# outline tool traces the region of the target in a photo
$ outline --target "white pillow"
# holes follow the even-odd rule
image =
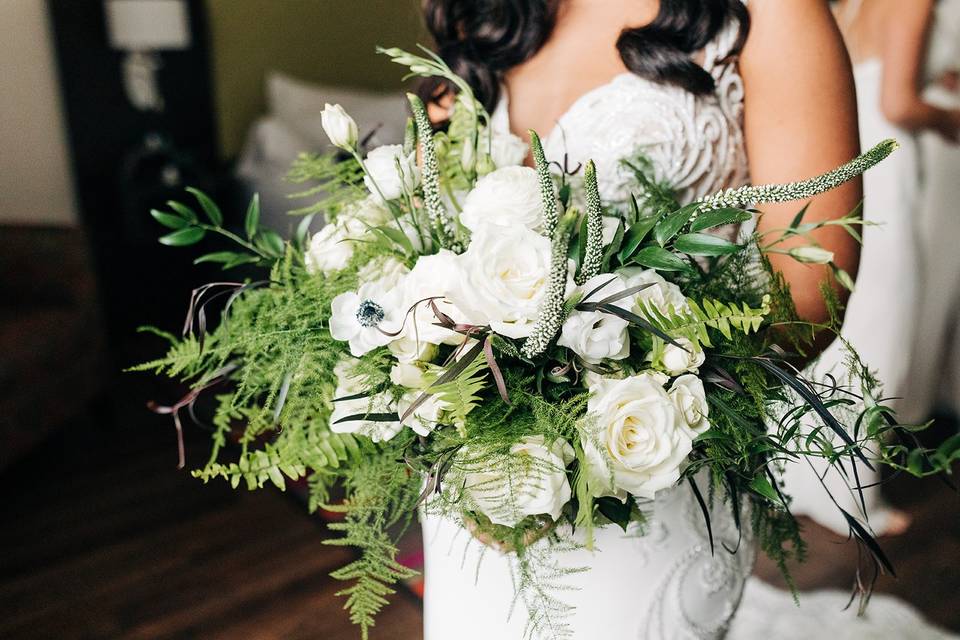
[[[279,71],[272,71],[267,74],[266,85],[267,101],[269,112],[304,139],[308,147],[305,151],[320,151],[328,149],[330,145],[321,125],[321,114],[326,103],[341,105],[358,123],[361,139],[377,129],[371,145],[394,144],[402,142],[408,112],[406,100],[401,93],[380,93],[367,90],[319,85],[298,80]]]

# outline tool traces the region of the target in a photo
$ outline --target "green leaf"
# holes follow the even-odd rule
[[[681,208],[669,214],[653,228],[653,234],[655,241],[662,247],[679,232],[682,227],[687,223],[700,206],[700,203],[692,203]]]
[[[159,223],[171,229],[181,229],[189,225],[190,221],[179,216],[152,209],[149,214]]]
[[[413,252],[413,246],[411,240],[401,231],[393,227],[386,225],[371,227],[372,231],[379,233],[398,246],[404,251],[409,253]]]
[[[639,220],[628,228],[625,234],[622,247],[618,256],[621,262],[624,263],[630,258],[647,236],[652,228],[655,226],[659,218],[656,216],[647,216]]]
[[[223,264],[223,270],[227,270],[244,264],[251,264],[259,262],[260,258],[256,256],[248,254],[236,254],[235,258]]]
[[[260,213],[260,201],[259,194],[255,193],[250,201],[245,218],[245,231],[248,239],[252,240],[256,233],[259,225]]]
[[[228,263],[234,260],[238,256],[245,255],[229,251],[222,251],[220,252],[213,252],[199,257],[194,260],[194,264],[209,263]]]
[[[753,215],[752,213],[743,209],[733,208],[722,208],[701,213],[698,217],[693,220],[690,227],[690,232],[697,232],[729,224],[744,222],[751,219]]]
[[[907,470],[913,475],[917,477],[922,477],[923,473],[923,468],[924,452],[920,449],[915,449],[907,456]]]
[[[855,289],[855,282],[848,272],[839,267],[834,263],[831,262],[830,265],[836,278],[841,285],[849,291],[853,292]]]
[[[283,239],[275,232],[268,229],[263,229],[256,237],[255,243],[257,247],[272,257],[277,258],[283,257],[285,250]]]
[[[689,270],[689,266],[684,259],[669,251],[660,247],[652,246],[648,246],[640,250],[632,259],[637,264],[660,271],[685,271]]]
[[[174,232],[164,236],[159,239],[159,243],[170,246],[187,246],[195,244],[205,237],[205,230],[199,227],[189,227]]]
[[[167,205],[179,215],[192,223],[198,222],[198,217],[195,211],[191,208],[177,201],[168,201]]]
[[[756,493],[776,503],[780,503],[781,501],[779,495],[764,475],[756,475],[750,483],[750,488]]]
[[[612,258],[618,251],[622,245],[625,234],[625,229],[624,222],[621,218],[618,222],[617,229],[611,242],[604,252],[602,263],[603,267],[601,271],[606,272],[610,271],[610,263]]]
[[[583,216],[581,220],[576,238],[576,243],[570,247],[572,253],[569,257],[574,260],[579,272],[579,266],[583,264],[586,252],[587,232],[587,216]]]
[[[688,233],[678,237],[674,244],[675,250],[693,256],[717,256],[728,255],[740,251],[742,247],[723,238],[714,235],[703,233]]]
[[[203,192],[193,187],[188,187],[186,191],[194,195],[212,224],[216,226],[222,226],[223,222],[223,216],[218,206]]]
[[[315,214],[305,215],[298,225],[293,238],[294,246],[302,253],[306,249],[308,238],[309,228],[314,218]]]
[[[630,500],[623,502],[615,498],[609,497],[603,497],[595,500],[595,504],[602,515],[603,515],[613,523],[619,526],[626,532],[629,523],[632,510],[632,505]]]
[[[796,215],[790,224],[789,229],[796,230],[802,222],[809,208],[811,203],[808,202]]]

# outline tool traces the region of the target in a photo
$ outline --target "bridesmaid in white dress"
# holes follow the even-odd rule
[[[935,132],[924,132],[919,138],[923,182],[920,207],[914,220],[919,247],[921,276],[921,302],[916,313],[916,336],[910,373],[911,387],[901,412],[906,421],[919,422],[928,419],[937,402],[945,409],[960,413],[960,330],[960,253],[956,249],[956,239],[960,233],[960,216],[956,215],[960,196],[960,145]],[[940,0],[936,7],[934,24],[931,30],[928,58],[928,75],[933,81],[923,93],[925,102],[945,110],[960,111],[960,0]]]
[[[907,414],[914,394],[920,392],[910,370],[918,311],[924,315],[921,269],[914,222],[920,205],[920,158],[916,134],[926,129],[955,140],[960,126],[960,113],[935,107],[921,99],[922,87],[942,72],[926,60],[934,0],[912,0],[907,4],[896,0],[846,0],[836,3],[837,17],[854,60],[861,140],[870,141],[896,137],[902,148],[864,177],[864,219],[872,225],[866,227],[858,279],[846,311],[842,333],[884,384],[885,397],[907,398],[894,406]],[[845,535],[849,526],[831,501],[825,499],[817,473],[824,473],[819,465],[790,464],[786,474],[788,493],[794,498],[793,513],[808,515],[821,524]],[[906,515],[885,505],[878,487],[864,489],[865,514],[858,496],[847,488],[848,481],[832,470],[824,479],[841,508],[868,522],[877,534],[901,534],[910,523]],[[826,349],[810,374],[815,378],[841,370],[846,356],[844,347],[837,341]],[[876,473],[859,465],[858,472],[862,485],[873,485],[880,479]]]
[[[603,198],[610,204],[623,204],[633,184],[618,162],[641,152],[651,159],[658,177],[677,187],[685,201],[746,182],[749,173],[756,183],[784,182],[814,175],[845,162],[859,152],[850,69],[839,33],[824,0],[749,0],[749,32],[741,56],[739,46],[748,24],[741,1],[563,0],[548,2],[426,1],[426,12],[442,56],[472,83],[477,94],[495,114],[495,125],[525,136],[528,128],[542,132],[548,157],[572,167],[591,158],[598,164]],[[712,555],[701,515],[688,487],[663,491],[651,507],[653,515],[645,537],[609,526],[596,532],[596,552],[581,550],[559,555],[564,568],[589,567],[590,571],[561,579],[574,590],[560,592],[561,599],[577,608],[569,621],[573,639],[717,639],[725,637],[754,559],[749,526],[738,536],[731,511],[718,503],[712,519],[717,552]],[[458,523],[429,515],[423,518],[425,549],[425,640],[520,639],[528,613],[522,601],[512,612],[514,557],[483,546]],[[828,316],[818,289],[828,270],[783,259],[774,263],[791,285],[800,315],[818,323]],[[836,217],[852,209],[862,197],[856,181],[818,199],[808,212],[808,220]],[[842,232],[828,228],[817,238],[843,268],[854,273],[858,247]],[[760,229],[785,228],[796,212],[796,205],[767,207]]]

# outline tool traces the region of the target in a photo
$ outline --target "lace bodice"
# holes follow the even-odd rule
[[[738,37],[738,26],[731,22],[703,51],[703,66],[716,80],[716,91],[710,95],[696,96],[678,87],[665,86],[626,72],[581,96],[559,119],[552,131],[542,138],[547,159],[562,163],[565,157],[572,168],[591,159],[597,164],[601,198],[612,205],[625,203],[637,187],[633,173],[620,161],[643,156],[650,161],[656,178],[676,189],[681,202],[689,202],[722,189],[741,186],[749,180],[743,132],[743,85],[735,60],[728,59]],[[504,91],[503,98],[492,116],[492,127],[502,131],[510,130],[508,94]]]

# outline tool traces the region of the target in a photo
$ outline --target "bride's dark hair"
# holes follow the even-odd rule
[[[424,0],[424,12],[427,26],[434,38],[438,53],[454,71],[468,82],[485,108],[492,111],[499,99],[502,74],[532,57],[545,44],[553,29],[561,0]],[[696,95],[714,91],[714,78],[693,60],[694,55],[705,47],[730,19],[740,22],[740,38],[730,55],[736,55],[745,41],[749,25],[749,15],[742,0],[661,0],[658,15],[651,23],[643,27],[623,30],[616,44],[625,65],[632,72],[646,79],[683,88]],[[421,87],[425,96],[435,99],[450,91],[451,87],[441,81],[432,81]]]

